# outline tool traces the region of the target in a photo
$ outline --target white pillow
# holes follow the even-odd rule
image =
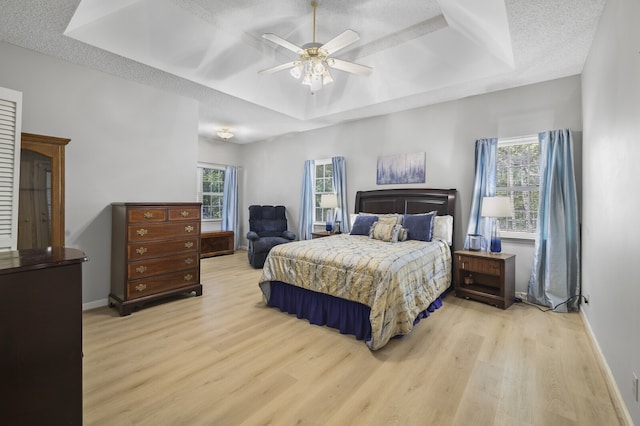
[[[452,246],[453,221],[453,217],[449,215],[443,216],[435,216],[434,221],[433,237],[441,240],[447,242],[448,245]]]

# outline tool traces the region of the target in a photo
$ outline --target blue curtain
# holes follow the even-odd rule
[[[298,234],[300,240],[312,239],[314,210],[313,212],[314,200],[314,184],[315,164],[315,160],[306,160],[304,164],[301,198],[299,224]]]
[[[538,215],[533,267],[528,286],[528,300],[552,308],[557,307],[556,311],[578,310],[580,289],[579,226],[577,196],[573,159],[573,148],[572,135],[569,129],[544,132],[539,134],[540,148],[540,186]]]
[[[341,233],[348,233],[350,230],[349,217],[349,213],[347,199],[346,172],[345,158],[340,156],[341,157],[332,157],[333,181],[333,187],[336,193],[338,201],[338,205],[337,220],[341,222]]]
[[[480,213],[482,198],[486,196],[494,196],[496,191],[497,149],[498,138],[492,138],[477,140],[475,148],[475,174],[470,213],[467,232],[464,245],[465,250],[469,248],[469,241],[468,234],[478,234],[483,235],[483,250],[487,249],[491,234],[491,218],[482,217]]]
[[[237,249],[238,245],[238,221],[238,193],[237,172],[237,168],[232,166],[227,166],[225,170],[223,193],[223,204],[222,215],[221,230],[229,230],[234,231],[234,249]]]

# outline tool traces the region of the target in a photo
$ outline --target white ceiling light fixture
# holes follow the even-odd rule
[[[313,14],[313,41],[300,47],[272,33],[263,34],[262,37],[287,49],[299,55],[299,60],[293,61],[260,71],[259,74],[268,74],[290,68],[290,74],[296,79],[302,79],[302,84],[309,86],[312,94],[334,81],[328,69],[332,68],[360,75],[371,75],[372,68],[358,64],[330,57],[335,52],[359,40],[359,35],[354,31],[349,29],[343,32],[325,44],[316,42],[316,14],[317,2],[312,0]]]
[[[235,135],[227,128],[221,128],[217,133],[218,136],[225,141],[233,137]]]

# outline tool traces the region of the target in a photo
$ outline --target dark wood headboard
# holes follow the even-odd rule
[[[356,193],[355,206],[355,213],[363,212],[384,214],[385,213],[413,214],[430,212],[436,210],[438,215],[450,215],[455,217],[455,209],[456,189],[405,188],[401,189],[376,190],[368,191],[359,191]],[[455,244],[455,219],[454,226],[453,240]]]
[[[355,204],[355,213],[363,212],[372,213],[392,213],[409,214],[424,213],[436,210],[438,215],[450,215],[454,216],[455,210],[456,189],[389,189],[387,190],[358,191],[356,195]]]

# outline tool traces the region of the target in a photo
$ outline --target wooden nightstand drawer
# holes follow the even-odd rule
[[[503,262],[500,260],[494,260],[490,259],[457,255],[457,262],[460,268],[468,271],[481,273],[493,275],[500,275]]]

